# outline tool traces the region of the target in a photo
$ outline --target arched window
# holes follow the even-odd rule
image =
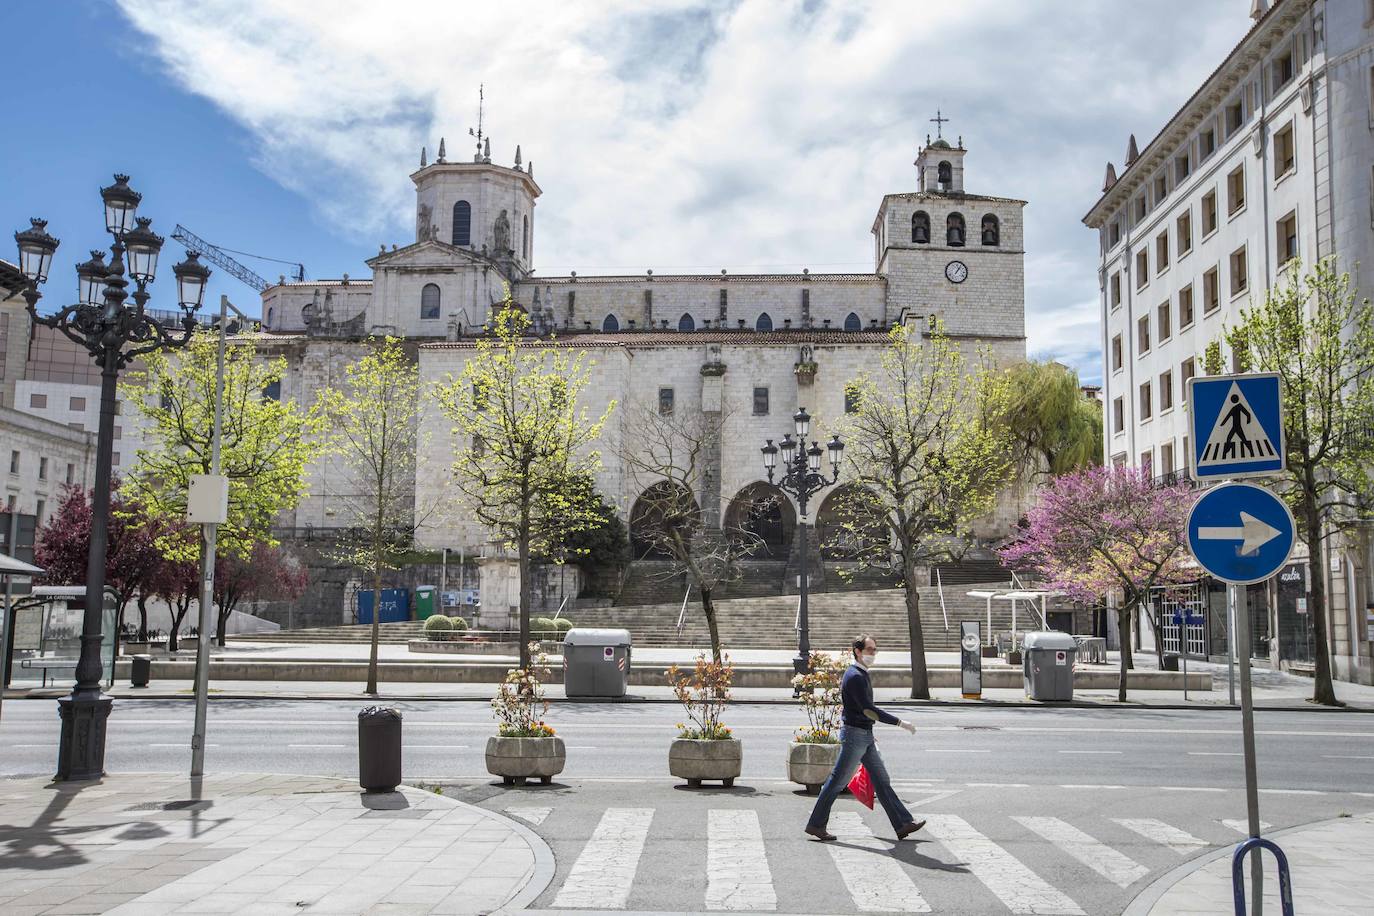
[[[301,316],[302,324],[308,329],[314,312],[313,304],[308,304],[301,309]]]
[[[930,217],[925,211],[917,211],[912,215],[911,234],[911,242],[923,244],[930,242]]]
[[[981,224],[981,241],[984,246],[996,246],[1000,244],[1000,228],[998,218],[993,214],[986,214],[982,217]]]
[[[960,213],[950,213],[947,219],[947,245],[954,247],[961,247],[965,245],[965,221]]]
[[[420,314],[420,319],[437,319],[441,317],[441,298],[440,289],[436,284],[430,283],[424,286],[421,293]]]
[[[678,322],[678,330],[688,332],[695,330],[695,321],[689,313],[684,313],[680,318]]]
[[[529,259],[529,222],[528,215],[522,216],[522,256],[527,262]]]
[[[617,318],[614,314],[608,314],[604,319],[602,325],[602,331],[607,333],[618,332],[620,328],[619,322]]]
[[[273,319],[274,313],[274,308],[270,307],[268,308],[267,313],[266,323],[268,327],[271,327]]]
[[[769,331],[773,330],[773,322],[770,315],[765,312],[760,315],[756,321],[756,331]]]
[[[844,330],[847,332],[856,332],[861,330],[862,326],[861,318],[855,313],[851,311],[846,318],[844,324]]]
[[[948,161],[941,161],[938,165],[938,182],[940,191],[946,191],[951,189],[953,184],[952,173],[952,164]]]
[[[456,246],[469,246],[471,242],[471,206],[466,200],[460,200],[454,204],[453,215],[452,244]]]

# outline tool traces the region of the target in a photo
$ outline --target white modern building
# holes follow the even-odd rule
[[[1190,453],[1185,399],[1188,379],[1203,372],[1203,354],[1245,307],[1261,300],[1295,257],[1306,263],[1334,255],[1365,298],[1374,293],[1374,0],[1254,0],[1250,30],[1143,150],[1131,136],[1122,170],[1108,163],[1102,194],[1083,221],[1099,233],[1106,460],[1116,465],[1143,467],[1160,476],[1186,472]],[[1368,535],[1338,544],[1314,568],[1330,579],[1332,651],[1340,677],[1371,682],[1370,649],[1374,628],[1365,609],[1374,598],[1374,572]],[[1297,589],[1287,603],[1272,590],[1251,599],[1269,601],[1267,628],[1255,633],[1278,661],[1302,663],[1310,630]]]

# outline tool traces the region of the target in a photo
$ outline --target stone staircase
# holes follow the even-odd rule
[[[279,643],[346,644],[369,644],[371,637],[371,624],[366,624],[314,628],[308,628],[262,633],[229,635],[229,641],[236,643],[251,642]],[[408,622],[382,623],[379,627],[379,642],[385,644],[405,644],[411,640],[421,638],[423,631],[423,621],[409,621]]]

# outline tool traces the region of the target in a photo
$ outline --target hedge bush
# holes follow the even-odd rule
[[[574,624],[570,619],[559,617],[554,622],[560,633],[565,633],[575,626]]]
[[[451,624],[453,630],[466,630],[469,628],[469,624],[465,618],[456,616],[446,618]]]
[[[445,632],[453,629],[453,623],[449,618],[439,615],[429,616],[424,622],[423,629],[425,633]]]
[[[530,625],[532,631],[539,632],[550,632],[558,630],[556,623],[552,618],[540,616],[532,618]]]

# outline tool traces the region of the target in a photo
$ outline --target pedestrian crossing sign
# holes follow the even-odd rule
[[[1229,479],[1279,474],[1286,468],[1279,376],[1274,373],[1251,374],[1193,378],[1188,381],[1188,399],[1191,417],[1191,468],[1194,479]]]

